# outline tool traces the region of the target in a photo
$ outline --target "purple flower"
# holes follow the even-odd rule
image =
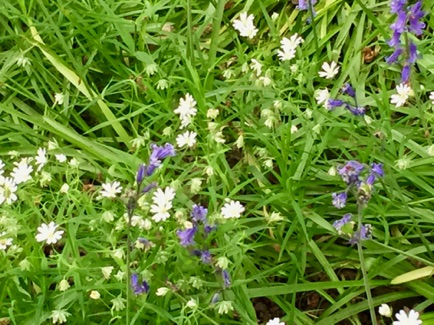
[[[358,116],[362,116],[364,115],[366,111],[365,107],[357,107],[347,104],[345,104],[345,108],[349,110],[353,115]]]
[[[408,63],[405,63],[402,69],[401,74],[401,82],[404,83],[408,83],[410,75],[410,67]]]
[[[194,237],[197,231],[197,227],[196,226],[192,226],[194,227],[184,230],[177,230],[177,235],[180,241],[180,244],[185,247],[188,246],[193,245],[195,244],[194,239]]]
[[[403,50],[403,49],[399,47],[400,48],[395,49],[395,51],[388,57],[386,57],[386,62],[389,64],[395,63],[398,59],[401,54],[402,54]]]
[[[400,46],[400,38],[402,34],[401,32],[395,31],[394,30],[392,37],[387,43],[389,46],[397,48],[399,44]]]
[[[355,98],[356,95],[354,90],[350,84],[349,83],[345,83],[341,89],[342,93],[345,94],[346,94],[354,98]]]
[[[146,250],[152,247],[153,245],[154,244],[150,241],[142,237],[139,237],[137,240],[139,243],[143,245],[143,246]]]
[[[351,222],[352,214],[348,213],[347,213],[339,220],[335,220],[333,224],[333,226],[338,232],[339,233],[343,227],[347,224]]]
[[[347,193],[345,192],[344,192],[337,194],[338,193],[333,193],[332,195],[333,201],[332,199],[332,204],[338,209],[345,207],[347,198]]]
[[[155,182],[153,182],[147,185],[143,188],[142,193],[146,193],[150,191],[152,189],[157,186],[157,183]]]
[[[385,176],[384,175],[383,164],[372,163],[371,167],[372,171],[373,172],[378,176],[381,177]]]
[[[407,0],[392,0],[391,3],[391,13],[397,13],[404,10],[404,7],[407,2]]]
[[[407,19],[407,15],[405,11],[401,11],[398,13],[397,20],[389,26],[394,31],[399,33],[403,33],[405,31],[405,27]]]
[[[359,178],[360,174],[363,170],[365,168],[364,165],[356,161],[348,161],[345,165],[339,168],[338,167],[338,172],[341,177],[346,184],[351,185],[358,185],[360,182]]]
[[[200,255],[201,261],[205,264],[211,264],[211,252],[210,254],[209,250],[203,250]]]
[[[416,44],[410,41],[409,46],[409,54],[408,63],[412,64],[415,63],[415,62],[417,58],[417,49]]]
[[[215,304],[219,301],[220,297],[220,293],[218,292],[217,292],[212,296],[211,303],[211,304]]]
[[[328,103],[327,108],[330,110],[332,110],[343,105],[345,103],[341,100],[335,99],[329,99],[327,103]]]
[[[140,164],[139,168],[137,172],[136,180],[139,185],[143,180],[145,175],[146,167],[144,164]]]
[[[206,220],[206,216],[209,210],[204,207],[199,205],[194,204],[196,205],[193,205],[192,210],[191,216],[193,220],[193,221],[197,222],[202,221],[200,222],[205,222]]]
[[[206,224],[204,228],[205,233],[208,234],[217,229],[217,226],[216,225],[212,225]]]
[[[370,238],[372,230],[372,226],[369,224],[365,224],[367,225],[362,225],[360,230],[356,231],[350,239],[349,242],[349,244],[353,245],[360,242],[362,240],[366,240]]]
[[[425,23],[421,22],[420,19],[424,17],[425,13],[422,9],[422,1],[417,1],[413,6],[409,6],[408,9],[409,10],[408,15],[409,25],[408,27],[409,31],[417,36],[420,36],[423,32],[424,27],[425,29]]]
[[[152,175],[156,168],[160,166],[161,164],[161,160],[167,158],[165,157],[174,156],[176,155],[173,145],[167,143],[162,147],[157,146],[159,145],[153,144],[151,146],[152,151],[149,160],[149,166],[145,166],[145,174],[148,176]]]
[[[144,293],[148,293],[149,289],[150,289],[149,284],[145,281],[144,281],[141,283],[139,283],[138,276],[135,272],[131,276],[131,285],[134,292],[134,294],[139,295]]]
[[[222,276],[224,284],[224,287],[225,289],[230,287],[231,283],[231,281],[229,273],[226,269],[222,271]]]

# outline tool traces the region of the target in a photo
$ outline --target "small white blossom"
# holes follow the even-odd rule
[[[191,123],[191,119],[197,114],[196,103],[194,99],[191,95],[187,93],[184,98],[180,98],[179,106],[173,111],[177,114],[180,115],[181,123],[180,129],[182,129],[187,126]]]
[[[406,169],[410,166],[411,162],[411,159],[407,157],[405,157],[398,159],[396,162],[396,167],[402,170]]]
[[[281,50],[278,50],[278,55],[281,61],[285,61],[290,60],[295,57],[296,49],[304,40],[296,33],[297,34],[292,35],[289,39],[285,37],[281,40]]]
[[[413,309],[411,310],[410,310],[408,314],[403,310],[400,310],[399,313],[395,314],[396,319],[398,320],[393,322],[393,325],[418,325],[422,324],[422,320],[419,319],[419,313],[413,310]]]
[[[256,76],[260,76],[262,72],[262,65],[258,60],[254,59],[251,60],[250,68],[255,72]]]
[[[170,290],[169,288],[165,287],[161,287],[157,289],[156,294],[158,296],[165,296]]]
[[[391,104],[393,104],[397,107],[402,107],[406,102],[412,92],[412,89],[406,84],[402,83],[396,86],[396,88],[397,94],[393,94],[390,99]]]
[[[70,166],[76,168],[78,167],[80,163],[76,158],[72,158],[69,163]]]
[[[205,174],[210,177],[210,176],[214,175],[214,169],[210,166],[206,166],[204,170]]]
[[[245,211],[244,205],[243,207],[239,201],[235,201],[231,200],[229,202],[225,203],[225,204],[221,209],[221,213],[222,217],[226,219],[233,218],[240,218],[242,213]]]
[[[56,93],[54,97],[55,97],[54,105],[58,104],[56,105],[62,105],[64,102],[65,97],[63,93]]]
[[[191,298],[186,304],[186,307],[193,310],[197,309],[198,305],[197,301],[195,299]]]
[[[41,171],[40,170],[47,162],[46,149],[44,148],[39,148],[35,157],[36,165],[38,165],[37,171]]]
[[[233,69],[228,69],[230,68],[226,69],[225,69],[222,74],[225,79],[231,79],[234,75],[235,77],[235,73]]]
[[[6,202],[6,204],[11,204],[17,200],[17,196],[15,193],[17,190],[17,186],[15,182],[12,178],[0,176],[0,205]]]
[[[318,105],[322,105],[324,108],[328,109],[328,101],[330,98],[330,94],[327,88],[323,89],[321,89],[316,91],[315,94],[315,98],[317,102]]]
[[[291,127],[290,131],[292,135],[293,134],[296,133],[298,131],[298,127],[294,124],[292,124]]]
[[[69,190],[69,185],[66,183],[65,183],[61,186],[60,191],[60,193],[67,193]]]
[[[391,317],[392,315],[392,309],[386,304],[382,304],[378,309],[379,314],[386,317]]]
[[[240,134],[237,139],[235,143],[236,147],[240,149],[241,148],[244,146],[244,136],[241,134]]]
[[[430,156],[434,156],[434,145],[432,145],[426,148],[427,155],[428,154]]]
[[[273,160],[274,159],[266,159],[265,161],[264,159],[263,165],[268,168],[273,168],[274,165]]]
[[[207,110],[207,118],[211,119],[215,119],[219,114],[219,110],[217,109],[212,109],[212,108]]]
[[[66,162],[67,158],[66,155],[62,154],[56,154],[55,157],[58,162],[62,163]]]
[[[319,76],[327,79],[331,79],[338,74],[339,70],[339,67],[335,61],[333,61],[329,64],[328,62],[324,62],[321,67],[323,70],[324,71],[319,71]]]
[[[49,173],[45,171],[42,171],[41,173],[39,183],[40,181],[40,186],[43,187],[48,186],[48,185],[52,180],[52,175]]]
[[[96,290],[92,290],[89,296],[92,299],[96,300],[100,298],[101,297],[100,293]]]
[[[126,299],[122,298],[122,296],[120,295],[116,298],[111,300],[112,305],[112,310],[117,311],[121,311],[125,309],[125,307]]]
[[[221,314],[226,314],[230,311],[233,311],[233,307],[231,302],[229,301],[220,301],[222,302],[218,302],[215,306],[215,308],[217,308],[218,313]]]
[[[102,186],[103,190],[100,191],[100,195],[103,197],[110,198],[116,198],[117,194],[122,192],[122,187],[118,181],[114,181],[116,182],[108,183],[103,183]]]
[[[224,144],[226,141],[224,137],[222,132],[221,131],[217,131],[219,132],[214,133],[213,138],[214,141],[221,144]]]
[[[19,53],[21,54],[17,56],[16,60],[16,64],[20,67],[24,67],[24,68],[31,65],[31,62],[29,58],[25,57],[23,53]]]
[[[267,322],[266,325],[285,325],[285,323],[283,322],[281,322],[280,318],[275,317],[275,318],[272,319]]]
[[[222,257],[218,257],[216,260],[216,266],[217,266],[221,269],[227,269],[230,263],[230,260],[227,258],[223,256]]]
[[[169,83],[167,79],[160,79],[156,84],[156,88],[159,90],[164,90],[168,88],[169,87]]]
[[[62,279],[59,283],[58,286],[58,290],[62,292],[63,292],[69,289],[70,288],[70,284],[69,283],[66,279]]]
[[[113,276],[120,282],[122,282],[123,278],[124,278],[126,273],[120,270]]]
[[[6,238],[6,232],[1,232],[0,235],[0,250],[5,250],[10,246],[12,245],[13,239],[11,238]]]
[[[284,220],[283,216],[278,212],[272,212],[271,215],[266,214],[266,218],[268,222],[269,223],[279,222],[283,220]]]
[[[182,134],[178,135],[176,139],[177,145],[177,146],[181,148],[185,146],[190,147],[194,146],[196,143],[196,139],[197,133],[193,131],[187,131]]]
[[[280,15],[276,12],[273,12],[272,16],[271,14],[271,20],[272,18],[273,22],[277,20],[279,16]]]
[[[150,64],[145,67],[145,72],[148,76],[149,77],[153,75],[158,71],[158,67],[157,64],[153,63]]]
[[[63,230],[56,230],[58,226],[53,222],[48,223],[50,224],[43,224],[39,227],[37,228],[38,232],[36,236],[36,240],[39,242],[46,241],[47,244],[54,244],[61,239],[64,232]]]
[[[11,174],[16,184],[24,183],[32,179],[31,174],[32,170],[33,172],[33,167],[29,165],[28,160],[24,158],[19,162],[15,162],[14,165],[16,166],[13,170]]]
[[[329,176],[335,176],[337,175],[337,171],[336,167],[332,166],[333,167],[330,167],[327,173]]]
[[[251,39],[256,35],[258,31],[259,30],[255,28],[253,21],[254,23],[254,16],[255,15],[251,14],[249,16],[247,12],[243,12],[242,14],[241,12],[239,19],[233,21],[233,25],[234,29],[238,30],[238,31],[242,37],[246,37]]]
[[[53,310],[51,313],[50,318],[52,319],[52,323],[54,324],[58,323],[59,324],[66,323],[67,319],[71,314],[67,312],[68,311],[61,309],[63,310]]]
[[[110,211],[106,211],[101,215],[103,216],[101,216],[104,221],[108,223],[112,222],[114,219],[114,214]]]
[[[434,105],[434,91],[432,92],[430,92],[429,98],[432,102],[432,105]]]
[[[199,178],[193,178],[191,179],[190,190],[192,194],[197,194],[201,190],[202,180]]]
[[[255,84],[259,86],[263,86],[265,87],[272,84],[272,80],[269,76],[265,75],[267,76],[261,76],[257,79]]]
[[[152,199],[153,203],[150,210],[153,214],[152,219],[156,222],[164,221],[170,217],[169,211],[172,207],[172,202],[175,196],[175,192],[173,188],[167,187],[164,191],[160,188],[155,191]]]

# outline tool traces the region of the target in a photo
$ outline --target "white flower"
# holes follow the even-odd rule
[[[52,323],[54,324],[58,323],[59,324],[65,323],[67,320],[66,318],[72,314],[69,313],[65,310],[53,310],[50,316],[51,320],[52,318]]]
[[[220,131],[216,132],[213,136],[213,140],[218,143],[224,144],[226,141],[224,137],[222,132]]]
[[[331,176],[335,176],[337,175],[337,171],[336,167],[332,166],[333,167],[330,167],[327,173],[327,174]]]
[[[394,315],[397,319],[398,320],[393,322],[393,325],[418,325],[422,324],[422,320],[419,319],[419,313],[415,311],[413,310],[414,309],[410,310],[408,314],[403,310],[400,310],[400,312]]]
[[[63,93],[56,93],[54,97],[55,97],[55,99],[54,104],[61,105],[64,103],[64,99],[65,97]]]
[[[165,287],[161,287],[157,289],[156,294],[158,296],[165,296],[170,290],[169,288]]]
[[[254,19],[254,15],[252,14],[248,15],[247,11],[242,13],[241,12],[239,19],[233,21],[233,25],[234,29],[238,30],[241,36],[250,38],[251,39],[256,35],[258,31],[255,27],[253,23]]]
[[[16,62],[19,67],[26,67],[31,65],[31,62],[29,58],[25,57],[23,53],[22,53],[16,58]]]
[[[274,317],[276,318],[272,318],[274,319],[268,321],[266,324],[267,325],[285,325],[285,323],[280,321],[280,318]]]
[[[242,213],[245,211],[244,205],[243,207],[239,201],[235,201],[231,200],[229,202],[225,203],[225,204],[221,209],[221,213],[222,217],[226,219],[233,218],[240,218]]]
[[[332,79],[339,71],[339,67],[335,61],[333,61],[329,64],[328,62],[324,62],[321,67],[322,67],[323,71],[319,71],[319,76],[328,79]]]
[[[16,166],[13,170],[11,174],[16,184],[18,184],[26,182],[32,178],[30,175],[33,170],[33,167],[28,164],[28,160],[24,158],[19,162],[15,162],[14,165]]]
[[[406,169],[410,166],[411,162],[411,159],[407,157],[405,157],[398,159],[396,162],[396,167],[402,170]]]
[[[103,190],[100,191],[100,195],[103,197],[110,198],[116,198],[117,194],[122,192],[122,187],[118,181],[114,181],[116,182],[108,183],[103,183],[102,186]]]
[[[68,290],[70,288],[70,284],[69,283],[66,279],[63,279],[59,282],[58,286],[58,290],[62,292]]]
[[[78,167],[80,163],[76,158],[72,158],[69,163],[70,166],[76,168]]]
[[[207,110],[207,118],[214,119],[219,115],[219,110],[217,109],[213,109],[211,108]]]
[[[378,309],[379,314],[386,317],[391,317],[392,315],[392,311],[388,304],[382,304]]]
[[[111,300],[112,305],[113,303],[112,310],[119,311],[121,311],[126,308],[125,307],[126,299],[122,298],[122,296],[120,295],[116,298]]]
[[[251,60],[250,68],[255,72],[256,76],[260,76],[262,72],[262,65],[258,60],[254,59]]]
[[[273,12],[272,16],[271,14],[271,19],[274,21],[272,22],[276,21],[279,16],[280,15],[276,12]]]
[[[257,79],[255,84],[259,86],[263,86],[265,87],[271,84],[272,83],[272,79],[268,76],[261,76]]]
[[[175,113],[180,115],[181,123],[180,129],[182,129],[190,124],[191,122],[192,117],[196,115],[197,113],[196,105],[196,101],[194,99],[191,95],[187,93],[184,98],[180,99],[179,105],[174,111]]]
[[[412,89],[406,84],[402,83],[396,86],[396,88],[397,94],[393,94],[390,99],[391,104],[393,104],[397,107],[402,107],[406,102],[412,92]]]
[[[216,266],[217,266],[221,269],[227,269],[230,263],[230,260],[227,258],[223,256],[216,259]]]
[[[13,239],[11,238],[3,238],[6,237],[6,232],[1,232],[0,235],[0,250],[6,250],[7,248],[7,247],[12,245]]]
[[[221,301],[216,304],[215,308],[218,308],[218,313],[221,314],[226,314],[230,311],[233,311],[233,307],[231,302],[229,301]]]
[[[267,219],[268,223],[278,222],[284,220],[283,216],[278,212],[272,212],[271,215],[265,215],[266,219]]]
[[[150,210],[153,214],[152,219],[157,222],[164,221],[170,217],[170,213],[168,212],[172,207],[172,202],[175,196],[175,192],[173,188],[167,187],[164,191],[160,188],[155,191],[152,199],[153,203]]]
[[[290,131],[292,135],[293,134],[296,133],[298,131],[298,127],[294,124],[292,124],[291,127]]]
[[[190,190],[192,194],[197,194],[201,190],[202,180],[199,178],[193,178],[191,179]]]
[[[41,171],[40,170],[47,162],[46,149],[44,148],[39,148],[37,152],[37,154],[35,158],[36,164],[37,165],[38,165],[37,171]]]
[[[17,190],[17,186],[15,182],[12,178],[7,177],[7,178],[0,176],[0,205],[4,202],[6,202],[6,204],[10,204],[17,200],[17,197],[15,193]]]
[[[40,176],[40,186],[42,187],[46,186],[50,183],[52,179],[52,175],[49,173],[43,170]]]
[[[209,166],[206,166],[204,170],[205,174],[210,177],[210,176],[214,175],[214,171],[213,167]]]
[[[427,155],[428,154],[430,156],[434,156],[434,145],[432,145],[426,148]]]
[[[186,304],[186,307],[193,310],[197,309],[198,305],[197,301],[195,299],[191,298]]]
[[[303,42],[304,41],[297,33],[293,35],[289,38],[289,39],[285,37],[281,40],[281,50],[278,50],[278,55],[281,61],[285,61],[290,60],[295,57],[296,50],[297,46]]]
[[[178,135],[176,139],[177,145],[177,146],[181,148],[185,146],[190,147],[194,146],[196,143],[196,139],[197,133],[193,131],[187,131],[182,134]]]
[[[67,193],[69,190],[69,185],[66,183],[64,183],[60,189],[60,193]]]
[[[103,216],[101,216],[104,221],[108,223],[113,221],[114,219],[114,214],[110,211],[106,211],[101,215]]]
[[[120,270],[113,276],[120,282],[122,282],[123,279],[125,275],[125,272],[124,272]]]
[[[330,94],[327,88],[319,90],[318,89],[315,93],[315,98],[317,102],[318,105],[323,105],[324,108],[328,109],[328,101],[330,98]]]
[[[161,79],[157,82],[156,87],[159,90],[164,90],[168,88],[169,87],[169,83],[168,80],[164,79]]]
[[[37,229],[39,233],[36,236],[36,240],[39,242],[46,241],[47,244],[54,244],[59,240],[61,239],[64,232],[65,231],[61,230],[56,231],[56,230],[58,226],[53,222],[48,223],[50,224],[43,224],[39,227]]]
[[[158,67],[157,64],[153,63],[150,64],[145,67],[145,72],[148,76],[149,77],[153,75],[158,71]]]
[[[89,296],[92,299],[96,300],[100,298],[101,297],[100,293],[96,290],[92,290]]]
[[[58,162],[62,163],[66,162],[67,158],[66,155],[62,154],[56,154],[55,157]]]
[[[225,69],[227,70],[224,70],[222,74],[225,79],[229,79],[233,76],[235,76],[235,74],[234,70],[230,69]]]
[[[432,92],[430,92],[429,98],[432,102],[432,105],[434,105],[434,91]]]
[[[240,134],[237,139],[235,143],[236,147],[240,149],[241,148],[244,146],[244,136],[241,134]]]
[[[114,268],[113,266],[105,266],[107,267],[103,267],[102,266],[101,271],[103,275],[104,279],[108,280],[109,279],[112,272]]]
[[[265,161],[264,159],[263,165],[267,168],[273,168],[274,162],[273,164],[273,159],[266,159]]]

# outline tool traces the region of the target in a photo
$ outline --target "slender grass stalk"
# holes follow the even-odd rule
[[[377,325],[375,310],[373,300],[369,283],[368,275],[366,269],[364,256],[363,251],[362,241],[359,237],[357,244],[360,263],[363,279],[369,307],[371,319],[373,325]],[[362,204],[358,203],[358,223],[357,228],[359,232],[360,232],[362,225],[362,212],[363,208]]]

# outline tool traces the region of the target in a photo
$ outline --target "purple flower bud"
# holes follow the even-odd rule
[[[347,193],[345,192],[344,192],[337,194],[338,193],[333,193],[332,195],[333,201],[332,199],[332,204],[338,209],[345,207],[347,198]]]
[[[410,75],[410,66],[407,64],[405,64],[402,69],[401,74],[401,82],[404,83],[408,83]]]
[[[201,261],[205,264],[211,264],[211,255],[209,251],[210,250],[203,250],[200,255]]]
[[[383,164],[372,163],[371,168],[372,170],[377,176],[382,177],[384,176],[384,173]]]
[[[343,227],[350,222],[351,222],[352,216],[352,214],[348,213],[347,213],[339,220],[335,220],[333,224],[333,226],[339,233],[342,228]]]
[[[205,224],[204,230],[206,235],[207,235],[218,228],[217,227],[216,225],[211,225]]]
[[[146,166],[144,164],[140,164],[140,165],[137,172],[136,180],[139,185],[143,180],[145,175]]]
[[[151,153],[149,160],[149,164],[150,165],[145,168],[145,174],[148,176],[152,175],[156,168],[160,166],[161,164],[161,160],[167,157],[176,155],[173,145],[166,143],[163,147],[159,147],[159,146],[155,144],[151,145],[152,152]]]
[[[193,205],[192,210],[191,216],[193,221],[197,222],[202,221],[200,222],[205,222],[206,220],[206,216],[209,210],[204,207],[199,205],[194,204],[196,205]]]
[[[349,110],[353,115],[358,116],[363,116],[365,114],[366,110],[364,107],[355,107],[348,104],[345,104],[345,108]]]
[[[394,31],[392,37],[387,43],[389,46],[397,48],[399,44],[400,46],[400,38],[402,34],[402,32],[396,31]]]
[[[370,238],[372,230],[372,226],[369,224],[365,224],[367,225],[362,225],[360,230],[356,231],[350,239],[349,242],[349,244],[353,245],[358,243],[362,240],[366,240]]]
[[[134,294],[139,295],[144,293],[148,293],[150,288],[148,283],[145,281],[144,281],[141,283],[139,283],[138,276],[135,272],[131,276],[131,285],[134,292]]]
[[[395,63],[398,59],[401,54],[402,54],[403,50],[403,49],[399,47],[400,48],[395,49],[395,51],[388,57],[386,57],[386,62],[389,64]]]
[[[425,23],[421,22],[420,19],[424,17],[425,13],[422,9],[422,1],[418,1],[412,6],[408,7],[409,13],[408,11],[409,28],[408,26],[409,31],[417,36],[420,36],[423,32],[424,27],[425,29]]]
[[[217,292],[212,296],[211,303],[212,304],[216,304],[220,299],[220,294],[221,293]]]
[[[407,2],[407,0],[392,0],[391,3],[391,13],[397,13],[404,10],[405,5]]]
[[[345,103],[341,100],[335,99],[329,99],[327,103],[328,103],[327,108],[330,110],[332,110],[343,105]]]
[[[146,193],[150,191],[152,189],[157,186],[157,183],[155,182],[153,182],[149,184],[143,188],[142,193]]]
[[[394,31],[401,33],[403,33],[405,30],[405,26],[407,19],[407,14],[403,11],[401,12],[399,12],[397,18],[395,22],[390,25],[390,28]]]
[[[417,56],[417,49],[416,44],[410,41],[409,46],[409,54],[408,63],[412,64],[416,62]]]
[[[192,226],[194,227],[184,230],[177,230],[177,235],[180,241],[180,244],[185,247],[188,246],[193,245],[195,244],[194,239],[194,237],[197,231],[197,227],[196,226]]]
[[[224,287],[225,289],[230,287],[231,283],[231,281],[229,273],[227,270],[223,270],[222,273],[222,275],[224,283]]]
[[[339,174],[343,180],[345,182],[349,185],[356,185],[360,182],[359,178],[360,174],[363,170],[365,168],[364,165],[356,161],[349,161],[343,166],[338,168],[338,172]]]
[[[345,94],[346,94],[354,98],[355,98],[356,95],[354,90],[350,84],[349,83],[345,83],[341,89],[342,93]]]

